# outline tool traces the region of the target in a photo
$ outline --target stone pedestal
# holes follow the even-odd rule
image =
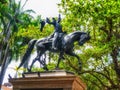
[[[9,82],[11,82],[13,86],[13,90],[86,90],[86,86],[85,85],[78,77],[73,74],[66,72],[47,72],[43,73],[36,73],[36,76],[35,73],[31,74],[32,73],[28,73],[24,75],[24,78],[14,78],[9,80]]]

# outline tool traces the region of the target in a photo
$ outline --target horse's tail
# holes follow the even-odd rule
[[[28,47],[25,53],[19,66],[18,65],[18,69],[22,66],[23,66],[26,61],[27,59],[28,61],[28,57],[29,58],[32,51],[37,40],[35,39],[33,39],[29,42]]]

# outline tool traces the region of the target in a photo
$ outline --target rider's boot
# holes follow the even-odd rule
[[[64,56],[61,57],[64,61],[65,57]]]
[[[57,47],[54,47],[54,50],[57,50]]]
[[[52,45],[52,48],[55,50],[59,49],[54,45]]]

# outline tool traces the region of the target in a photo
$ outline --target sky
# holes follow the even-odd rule
[[[61,0],[28,0],[24,8],[27,9],[32,9],[37,13],[32,15],[35,15],[33,16],[42,15],[42,18],[50,17],[54,17],[58,16],[59,12],[58,13],[58,8],[57,3],[60,3]],[[22,3],[26,1],[24,0],[22,0]]]
[[[59,13],[58,10],[59,12],[58,8],[57,3],[60,3],[61,0],[28,0],[24,8],[26,10],[27,9],[31,9],[35,11],[37,13],[32,15],[35,17],[38,15],[41,15],[43,17],[41,18],[52,17],[57,17]],[[16,72],[15,72],[14,68],[16,68],[19,64],[19,62],[12,62],[8,67],[7,72],[6,70],[5,78],[3,83],[8,82],[8,74],[11,74],[9,75],[14,76]],[[23,5],[25,1],[25,0],[21,0],[22,2]],[[15,0],[18,1],[20,0]]]

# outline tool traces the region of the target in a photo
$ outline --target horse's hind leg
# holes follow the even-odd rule
[[[44,58],[42,54],[42,57],[39,58],[39,62],[41,66],[42,65],[44,70],[48,71],[48,69],[46,63],[46,54],[45,52],[44,56]]]
[[[71,56],[75,56],[78,60],[79,68],[80,72],[82,68],[82,63],[79,56],[76,54],[72,52],[67,52],[65,53]]]
[[[34,64],[38,59],[38,57],[37,57],[32,61],[32,65],[31,63],[30,68],[28,68],[28,72],[31,72],[31,70]]]

